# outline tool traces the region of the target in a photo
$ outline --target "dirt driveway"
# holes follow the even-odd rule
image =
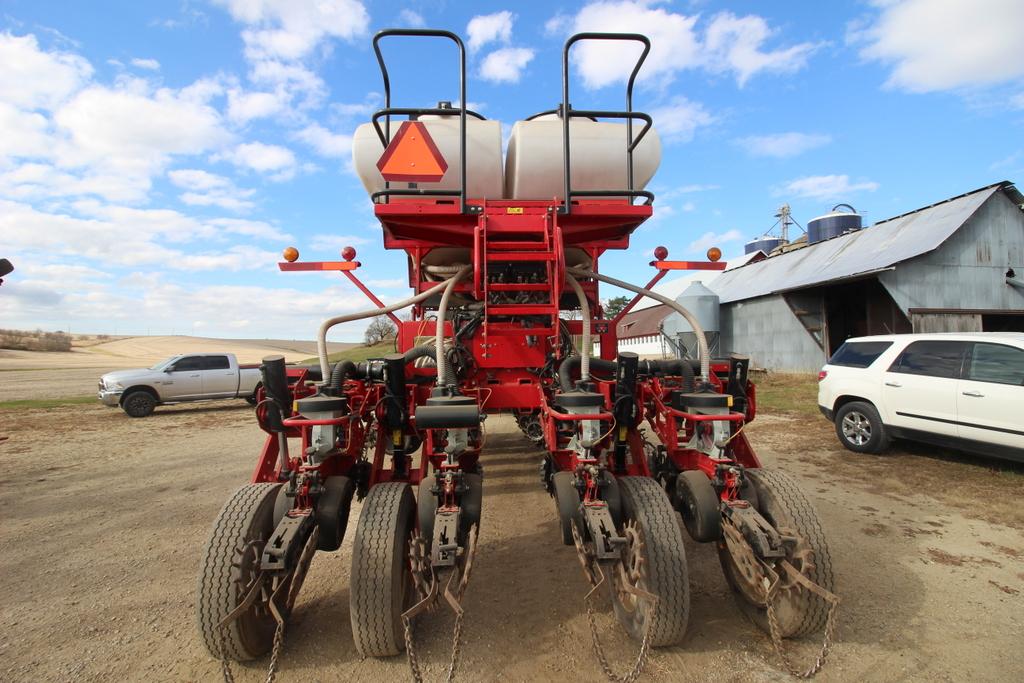
[[[160,408],[153,417],[134,421],[118,411],[91,405],[0,413],[0,482],[0,680],[216,681],[220,670],[197,642],[192,609],[195,571],[208,526],[229,493],[248,478],[262,439],[246,408],[235,403]],[[748,431],[764,462],[796,475],[818,509],[829,538],[843,604],[838,645],[818,681],[1024,680],[1024,510],[1024,469],[964,457],[932,456],[926,449],[900,450],[887,458],[857,457],[837,449],[827,424],[780,414],[761,416]],[[485,496],[480,551],[467,597],[466,635],[460,681],[600,680],[581,600],[587,589],[573,550],[559,544],[553,504],[538,483],[538,457],[507,418],[491,418],[485,467]],[[644,680],[786,681],[769,641],[735,608],[711,546],[687,544],[694,600],[688,638],[682,646],[653,652]],[[352,643],[348,609],[349,557],[347,544],[338,552],[316,556],[288,632],[279,681],[409,680],[405,659],[360,660]],[[424,618],[417,631],[427,681],[443,678],[450,641],[451,615],[441,612]],[[612,662],[625,671],[636,644],[623,640],[606,604],[598,619]],[[235,669],[240,681],[263,681],[265,661]],[[814,652],[815,642],[796,646],[801,657]]]

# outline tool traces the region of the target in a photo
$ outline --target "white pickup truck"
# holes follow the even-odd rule
[[[99,400],[108,407],[120,407],[131,417],[144,417],[150,415],[157,405],[217,399],[241,398],[255,404],[256,391],[262,381],[259,365],[239,365],[234,354],[215,354],[176,355],[147,369],[120,370],[104,374],[99,381]]]

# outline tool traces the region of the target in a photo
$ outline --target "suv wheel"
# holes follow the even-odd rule
[[[844,404],[836,413],[835,422],[836,433],[843,446],[852,451],[863,453],[879,453],[887,448],[890,440],[884,424],[874,406],[869,403],[858,401]]]

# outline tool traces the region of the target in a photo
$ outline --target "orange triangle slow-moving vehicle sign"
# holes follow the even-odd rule
[[[414,121],[404,121],[376,165],[385,180],[400,182],[436,182],[441,180],[449,167],[422,122]]]

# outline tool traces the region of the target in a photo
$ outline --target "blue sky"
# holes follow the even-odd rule
[[[652,247],[664,243],[676,259],[697,257],[714,242],[729,256],[772,225],[777,207],[787,201],[800,224],[842,202],[852,203],[871,223],[1002,179],[1024,178],[1024,4],[1017,0],[906,0],[902,2],[406,2],[247,0],[87,3],[4,0],[0,9],[0,250],[18,269],[0,289],[0,327],[68,329],[72,332],[311,338],[320,318],[365,307],[361,294],[332,274],[280,274],[275,267],[282,247],[295,244],[307,260],[333,260],[346,243],[358,248],[362,277],[387,300],[406,294],[404,254],[383,251],[369,201],[350,164],[351,133],[380,105],[381,83],[369,39],[385,27],[422,25],[459,32],[470,46],[467,102],[505,125],[558,104],[561,45],[576,30],[632,30],[650,35],[654,45],[634,103],[652,114],[665,146],[661,168],[649,187],[656,192],[655,219],[635,234],[630,251],[608,255],[601,266],[611,274],[644,283]],[[422,41],[394,41],[387,50],[396,105],[421,106],[458,97],[452,50],[425,50]],[[584,49],[574,67],[574,106],[617,109],[622,103],[624,52]],[[357,323],[337,331],[337,339],[358,339],[362,328]]]

